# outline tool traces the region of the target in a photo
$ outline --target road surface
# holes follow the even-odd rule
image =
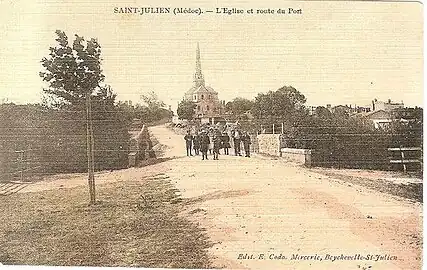
[[[214,267],[220,268],[245,269],[421,269],[422,231],[422,204],[414,202],[347,183],[279,159],[274,160],[270,158],[255,155],[250,158],[220,155],[219,160],[202,161],[200,156],[186,157],[183,136],[175,133],[164,126],[150,127],[151,132],[166,148],[163,155],[172,159],[151,166],[114,171],[96,173],[97,185],[117,181],[137,181],[147,176],[161,173],[167,175],[181,192],[182,196],[188,199],[190,208],[183,215],[204,227],[214,245],[208,252],[212,255]],[[86,174],[70,174],[49,177],[45,180],[26,187],[17,192],[36,192],[42,190],[68,188],[87,184]]]
[[[219,160],[202,161],[200,156],[178,158],[161,164],[185,198],[193,198],[192,219],[203,226],[215,244],[209,252],[215,257],[215,267],[249,269],[421,269],[422,229],[422,204],[410,202],[400,198],[343,182],[314,172],[293,164],[256,155],[250,158],[220,155]],[[165,155],[171,157],[181,157],[186,153],[183,137],[162,126],[149,128],[161,143],[170,146]]]

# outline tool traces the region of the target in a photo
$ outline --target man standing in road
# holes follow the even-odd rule
[[[229,148],[231,147],[230,142],[230,138],[226,132],[223,132],[221,137],[222,141],[222,148],[224,149],[224,153],[225,155],[229,155]]]
[[[242,138],[243,144],[244,145],[245,157],[250,157],[250,148],[251,140],[250,135],[246,132],[245,132]]]
[[[219,151],[221,147],[221,133],[218,131],[217,131],[214,136],[213,139],[213,148],[214,160],[218,160],[219,158]]]
[[[193,138],[193,147],[195,154],[195,155],[199,155],[200,145],[200,133],[197,133]]]
[[[186,146],[187,156],[192,156],[192,145],[193,137],[190,133],[190,130],[188,130],[186,136],[185,134],[184,139],[186,142]]]
[[[202,160],[208,160],[207,154],[210,142],[210,139],[206,131],[203,131],[201,137],[200,146],[202,154]]]
[[[241,139],[241,134],[239,130],[235,130],[234,135],[234,147],[236,157],[237,155],[241,156],[240,150],[241,151],[240,147]]]

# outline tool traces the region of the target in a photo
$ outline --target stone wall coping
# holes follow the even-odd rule
[[[262,134],[258,134],[257,136],[262,137],[280,137],[280,134],[266,134],[260,133]]]
[[[309,149],[303,149],[287,148],[281,148],[281,153],[299,154],[308,155],[306,154],[311,154],[311,150]]]

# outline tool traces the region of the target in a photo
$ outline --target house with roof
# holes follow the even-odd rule
[[[380,129],[385,129],[389,127],[393,120],[393,116],[389,111],[381,110],[374,110],[376,111],[363,112],[357,113],[351,116],[356,117],[361,117],[365,119],[369,120],[373,122],[375,128]]]
[[[369,120],[371,120],[374,124],[375,128],[379,128],[383,129],[388,127],[392,121],[392,116],[390,113],[390,112],[383,110],[374,110],[376,111],[372,111],[364,113],[364,117]]]

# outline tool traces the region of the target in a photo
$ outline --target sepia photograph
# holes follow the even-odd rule
[[[109,267],[152,269],[316,269],[415,270],[423,268],[423,122],[424,88],[423,3],[407,1],[208,1],[202,0],[168,1],[0,0],[0,220],[0,267],[90,267],[94,269]]]

